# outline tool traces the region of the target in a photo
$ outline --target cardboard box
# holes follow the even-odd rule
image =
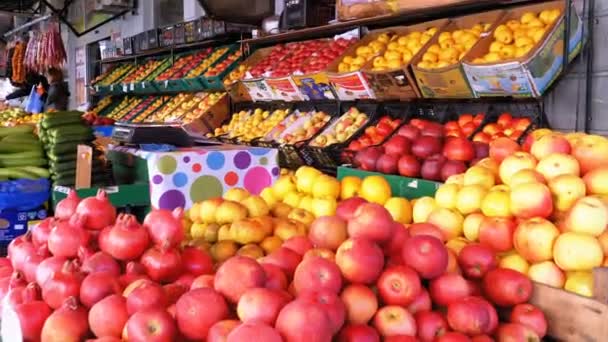
[[[219,100],[206,111],[197,118],[188,123],[182,125],[182,128],[190,135],[194,137],[204,137],[208,133],[212,133],[216,127],[219,127],[223,121],[230,116],[230,111],[229,96],[223,95]]]
[[[299,101],[303,101],[304,97],[302,96],[298,87],[290,75],[285,77],[271,78],[265,78],[266,85],[269,87],[272,94],[272,98],[270,100],[284,101],[289,102]]]
[[[503,63],[481,64],[474,64],[473,60],[486,54],[493,39],[492,35],[484,38],[474,46],[463,62],[463,67],[473,91],[477,97],[505,96],[522,97],[541,97],[560,74],[563,67],[563,61],[565,17],[565,5],[563,1],[555,1],[545,3],[515,8],[507,13],[501,21],[500,25],[512,19],[519,19],[523,13],[529,12],[539,13],[546,9],[558,8],[562,10],[562,17],[548,29],[540,43],[526,56]],[[571,34],[569,38],[569,62],[581,51],[583,38],[582,25],[581,19],[573,8],[571,18]]]
[[[417,85],[410,71],[409,63],[398,69],[383,71],[372,71],[373,59],[367,62],[361,70],[347,73],[337,73],[338,66],[342,59],[342,58],[331,64],[329,68],[329,79],[335,92],[341,100],[371,99],[390,100],[395,99],[404,100],[408,100],[420,97]],[[354,56],[357,48],[366,45],[377,38],[380,34],[389,32],[399,35],[404,35],[416,31],[423,31],[431,27],[435,27],[440,31],[450,21],[443,19],[405,27],[396,27],[385,29],[372,31],[361,40],[359,44],[356,44],[347,49],[343,56],[349,55]],[[427,49],[429,41],[421,49],[419,52]],[[385,54],[382,50],[378,55]]]
[[[243,79],[232,84],[227,90],[232,98],[235,102],[256,101],[268,101],[272,99],[273,94],[263,77],[256,77],[258,78]],[[252,68],[254,66],[271,53],[273,47],[258,49],[245,60],[242,64]]]
[[[472,91],[460,62],[440,69],[422,69],[417,66],[428,49],[428,46],[413,58],[411,65],[414,77],[423,98],[472,98],[476,96]],[[462,29],[468,29],[479,23],[491,23],[492,27],[482,37],[492,32],[495,26],[505,14],[505,11],[497,10],[453,19],[444,28],[441,32],[451,32]],[[430,45],[438,44],[439,35],[437,35],[430,40]]]
[[[17,237],[26,233],[30,227],[36,224],[47,217],[47,210],[41,207],[37,209],[25,211],[10,209],[0,211],[0,244],[5,245]]]
[[[380,173],[366,171],[345,167],[338,167],[337,176],[338,180],[342,180],[345,176],[353,176],[363,178],[373,175],[379,175],[384,177],[390,185],[392,193],[392,196],[403,197],[409,199],[415,199],[427,196],[433,197],[435,194],[438,188],[442,183],[435,182],[422,179],[406,177],[394,175],[388,175]]]
[[[384,15],[392,15],[399,13],[429,8],[447,6],[459,3],[472,2],[479,2],[482,0],[338,0],[336,5],[337,11],[337,16],[340,21],[344,21]]]

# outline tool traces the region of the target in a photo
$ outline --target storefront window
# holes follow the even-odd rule
[[[164,26],[174,24],[183,21],[184,15],[184,0],[156,0],[156,20],[157,26]]]

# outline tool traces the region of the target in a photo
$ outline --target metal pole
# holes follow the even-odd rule
[[[588,0],[588,16],[587,20],[588,26],[587,60],[586,73],[586,84],[585,91],[586,89],[585,116],[584,131],[588,133],[590,123],[592,119],[593,103],[593,82],[594,40],[594,29],[595,21],[594,14],[595,0]]]
[[[27,28],[44,21],[52,17],[54,15],[50,14],[47,14],[47,15],[37,18],[25,24],[15,28],[13,30],[9,31],[4,34],[4,37],[8,37]]]

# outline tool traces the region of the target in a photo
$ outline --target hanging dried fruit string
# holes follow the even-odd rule
[[[58,22],[50,22],[46,28],[38,31],[31,31],[25,55],[25,65],[28,70],[41,73],[50,67],[61,68],[66,61],[66,53],[61,36]]]

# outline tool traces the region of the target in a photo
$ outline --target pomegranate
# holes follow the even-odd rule
[[[80,255],[85,253],[86,248],[82,248],[79,252],[79,257],[82,263],[81,270],[82,272],[87,274],[99,272],[106,272],[111,274],[117,277],[121,274],[120,266],[116,260],[109,255],[101,251],[85,257]]]
[[[27,231],[27,233],[12,240],[9,244],[7,250],[7,254],[13,268],[18,271],[23,271],[23,265],[28,256],[32,255],[36,253],[36,249],[31,241],[31,233]]]
[[[184,232],[182,220],[183,214],[183,208],[177,208],[172,212],[167,210],[161,209],[151,211],[144,219],[143,226],[147,229],[153,243],[160,247],[167,249],[173,247],[179,246],[184,238]]]
[[[114,225],[106,228],[102,231],[99,237],[99,245],[101,250],[116,259],[125,261],[134,260],[140,257],[147,248],[149,244],[149,236],[147,230],[142,227],[137,221],[135,217],[131,215],[123,215],[118,219]]]
[[[78,215],[73,215],[69,221],[61,221],[57,223],[50,233],[48,239],[48,250],[55,256],[62,256],[68,258],[76,257],[80,248],[87,245],[89,240],[89,233],[84,229],[83,222],[83,218]]]
[[[117,214],[116,215],[116,210],[109,201],[105,192],[100,189],[95,197],[89,197],[81,200],[76,209],[76,214],[81,215],[84,221],[84,225],[87,229],[96,230],[100,230],[111,225],[115,222]]]
[[[215,323],[228,318],[229,314],[228,306],[223,296],[216,291],[210,288],[199,288],[188,292],[179,299],[176,304],[176,317],[179,329],[188,339],[197,340],[206,339],[209,330]]]
[[[179,251],[173,248],[166,250],[160,249],[155,246],[144,253],[141,258],[141,262],[145,269],[148,276],[153,280],[159,282],[171,282],[176,280],[181,273],[182,263]]]
[[[85,306],[89,308],[93,306],[93,305],[109,295],[122,293],[123,289],[117,277],[113,274],[109,272],[98,272],[87,275],[84,279],[80,287],[80,302]]]
[[[42,246],[37,253],[32,254],[27,256],[22,267],[22,271],[27,281],[27,282],[31,282],[35,281],[37,269],[40,263],[46,259],[49,255],[48,251],[46,246]]]
[[[46,246],[50,232],[52,228],[55,224],[55,218],[51,217],[45,219],[38,224],[32,228],[32,240],[33,244],[37,247]]]
[[[55,208],[55,218],[62,220],[69,220],[71,216],[75,214],[77,207],[81,200],[78,196],[76,191],[72,188],[68,193],[66,198],[58,202]]]
[[[38,266],[36,270],[35,278],[38,285],[42,287],[47,280],[56,272],[60,271],[61,269],[68,259],[64,257],[53,256],[42,261]]]
[[[148,278],[145,272],[145,269],[141,263],[135,262],[128,262],[125,268],[125,274],[121,275],[119,279],[121,283],[121,285],[126,286],[132,283],[137,280],[142,279],[148,279]]]
[[[60,308],[62,305],[68,298],[72,297],[79,298],[80,290],[82,279],[81,275],[78,273],[76,264],[72,261],[67,261],[63,266],[61,270],[53,273],[51,277],[42,285],[42,295],[44,300],[51,308],[56,309]]]
[[[27,292],[30,287],[29,285],[24,294],[23,303],[14,306],[13,309],[19,319],[22,335],[24,341],[39,341],[43,326],[45,322],[52,312],[51,308],[44,302],[35,296],[36,295],[30,297]],[[34,291],[39,291],[37,287]]]
[[[89,329],[87,319],[87,312],[83,307],[78,305],[77,299],[74,297],[69,297],[62,306],[52,313],[44,323],[41,334],[41,341],[83,341],[87,335]]]

